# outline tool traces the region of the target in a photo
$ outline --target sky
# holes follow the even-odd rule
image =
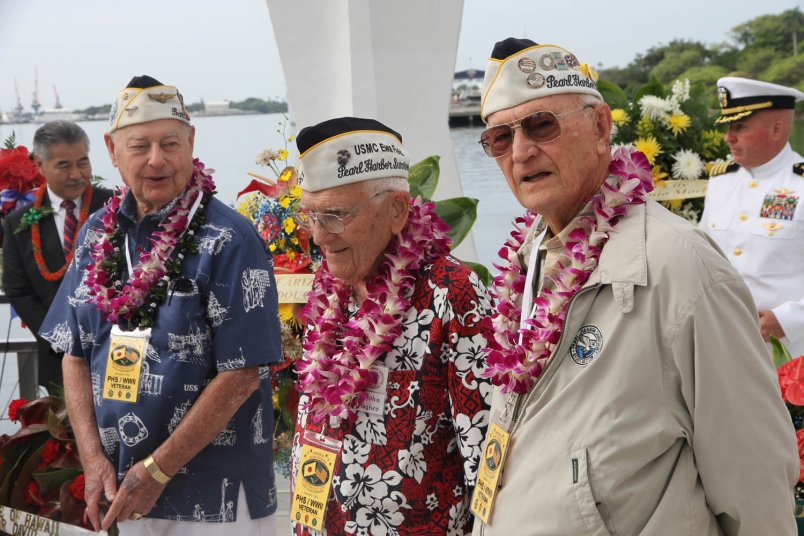
[[[14,82],[16,78],[22,105],[29,108],[34,90],[35,68],[38,72],[39,99],[45,109],[55,106],[54,85],[63,106],[72,110],[111,103],[117,92],[135,75],[148,74],[181,90],[187,102],[228,100],[237,101],[250,97],[286,99],[286,88],[266,0],[140,0],[136,3],[107,0],[0,0],[0,111],[10,111],[16,104]],[[568,0],[547,2],[538,0],[465,0],[455,70],[483,69],[494,42],[511,36],[527,37],[539,43],[557,43],[575,54],[579,60],[600,67],[622,67],[650,48],[679,38],[710,43],[728,42],[730,29],[755,17],[803,6],[801,0],[682,0],[655,2],[616,0]],[[299,21],[299,38],[304,38],[304,23]],[[422,31],[434,30],[423,22]]]

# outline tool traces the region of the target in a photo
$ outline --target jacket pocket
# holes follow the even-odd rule
[[[790,274],[800,269],[801,263],[804,257],[798,244],[796,240],[799,223],[795,221],[760,219],[752,223],[750,239],[748,239],[749,249],[746,261],[746,269],[758,275],[783,274]]]
[[[572,479],[572,485],[581,520],[590,536],[616,536],[616,531],[611,527],[611,533],[601,513],[605,513],[608,519],[606,506],[596,501],[590,482],[586,447],[571,453]]]

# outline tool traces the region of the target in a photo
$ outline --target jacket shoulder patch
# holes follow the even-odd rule
[[[712,177],[720,175],[737,171],[741,167],[736,162],[732,161],[728,161],[713,165],[709,172],[709,176]]]

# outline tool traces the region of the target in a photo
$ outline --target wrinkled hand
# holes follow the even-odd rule
[[[104,455],[100,454],[89,459],[82,459],[85,479],[85,500],[87,504],[86,514],[96,532],[101,529],[101,523],[99,503],[105,494],[106,498],[111,501],[115,496],[117,490],[116,485],[116,473],[114,467]]]
[[[137,513],[145,515],[155,506],[157,500],[167,486],[156,481],[145,468],[142,460],[130,468],[122,482],[109,510],[103,520],[102,526],[103,530],[107,529],[116,518],[118,522],[128,521],[132,513]]]
[[[770,342],[769,337],[773,336],[779,339],[784,337],[785,333],[772,310],[760,310],[759,313],[761,333],[765,342]]]

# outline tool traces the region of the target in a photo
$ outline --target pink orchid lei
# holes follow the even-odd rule
[[[597,266],[601,252],[619,218],[625,214],[627,205],[645,203],[653,183],[647,158],[640,152],[620,148],[615,151],[610,167],[610,177],[581,212],[588,215],[575,219],[564,250],[560,255],[557,272],[550,277],[554,285],[553,291],[544,284],[540,295],[533,300],[537,310],[533,317],[525,321],[525,326],[520,326],[523,294],[526,282],[526,273],[521,267],[517,254],[523,244],[527,231],[537,216],[531,211],[514,221],[514,230],[499,254],[507,263],[495,266],[501,273],[494,280],[491,293],[498,301],[498,311],[483,321],[485,338],[488,342],[485,377],[491,379],[494,385],[502,386],[502,392],[527,393],[541,373],[554,348],[560,341],[570,300],[581,289]]]
[[[304,354],[297,364],[300,390],[310,395],[306,407],[312,412],[314,421],[318,422],[327,415],[354,421],[356,409],[367,399],[367,389],[375,383],[375,374],[369,369],[375,360],[391,349],[391,344],[402,334],[402,324],[409,308],[418,270],[423,266],[448,253],[451,239],[445,236],[450,227],[434,213],[435,203],[424,202],[418,197],[411,200],[409,217],[405,229],[390,242],[377,275],[367,285],[368,296],[351,320],[348,310],[352,292],[349,286],[331,275],[324,260],[302,315],[308,325],[314,326],[307,334],[303,344]]]
[[[122,275],[126,267],[124,248],[124,234],[118,225],[117,214],[128,188],[119,188],[118,193],[107,201],[102,219],[102,235],[89,254],[94,262],[87,267],[86,283],[89,288],[90,302],[95,303],[105,320],[125,326],[129,329],[153,325],[157,306],[165,298],[170,279],[180,271],[182,258],[189,252],[194,252],[193,236],[206,217],[205,207],[214,192],[214,184],[211,175],[214,170],[206,169],[201,161],[196,158],[193,162],[193,172],[183,192],[160,223],[160,229],[149,239],[153,246],[151,250],[141,252],[136,266],[127,283],[123,286]],[[205,196],[191,222],[189,218],[191,208],[199,195]],[[178,246],[178,254],[175,260],[170,257]]]

